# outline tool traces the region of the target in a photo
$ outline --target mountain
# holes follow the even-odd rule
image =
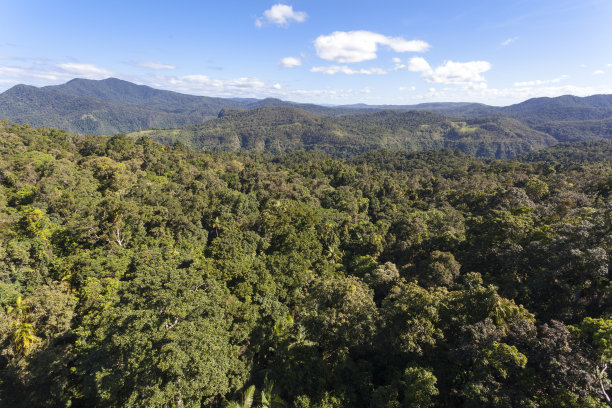
[[[502,107],[498,107],[477,103],[431,103],[402,106],[387,106],[388,109],[401,110],[425,110],[455,117],[509,117],[533,124],[567,121],[602,120],[612,118],[612,95],[596,95],[585,97],[580,97],[568,95],[550,98],[546,97],[528,99],[520,103]]]
[[[0,94],[0,118],[7,118],[18,123],[28,123],[34,126],[56,127],[79,133],[112,134],[120,132],[128,132],[137,129],[181,126],[190,123],[178,115],[170,113],[156,111],[133,106],[106,102],[100,99],[84,96],[79,96],[62,93],[50,87],[40,88],[23,85],[18,85]]]
[[[101,80],[74,79],[62,85],[41,87],[18,85],[0,94],[0,118],[7,118],[18,123],[28,123],[34,126],[56,127],[77,133],[94,133],[111,135],[117,133],[127,133],[142,129],[159,128],[169,128],[198,123],[215,117],[222,108],[245,108],[251,103],[228,99],[189,95],[157,89],[113,78]]]
[[[362,113],[383,110],[408,111],[426,111],[454,117],[483,117],[487,116],[494,117],[502,115],[497,107],[487,105],[478,103],[462,102],[439,102],[435,103],[425,103],[413,105],[370,105],[364,104],[342,105],[335,107],[338,109],[347,109],[358,110],[362,111],[353,113]]]
[[[148,130],[132,133],[133,137],[147,136],[157,141],[172,144],[179,141],[194,149],[213,150],[234,150],[243,149],[279,153],[303,149],[308,150],[319,150],[339,156],[349,156],[380,148],[392,149],[423,150],[446,148],[457,149],[476,156],[503,158],[511,157],[524,152],[541,149],[556,143],[555,139],[544,133],[532,129],[517,120],[506,118],[455,120],[433,113],[416,111],[400,112],[388,110],[373,113],[338,116],[317,115],[300,109],[289,107],[262,107],[249,110],[223,110],[218,118],[197,125],[167,130]]]
[[[107,102],[125,105],[131,105],[162,112],[196,116],[193,118],[200,120],[204,117],[215,117],[221,108],[239,108],[244,107],[246,103],[228,99],[189,95],[170,91],[156,89],[145,85],[139,85],[126,81],[114,78],[109,78],[104,80],[73,79],[65,84],[47,87],[65,94],[96,98]]]
[[[274,142],[280,150],[291,149],[302,145],[307,148],[312,144],[309,140],[317,139],[330,145],[324,148],[335,150],[342,140],[352,144],[351,151],[367,149],[371,146],[392,146],[396,148],[433,148],[441,146],[454,146],[484,156],[507,157],[532,149],[550,145],[550,137],[559,142],[612,139],[612,95],[596,95],[588,97],[564,96],[553,98],[535,98],[510,106],[498,107],[475,103],[457,102],[429,103],[413,105],[368,105],[362,104],[333,106],[299,103],[272,98],[259,100],[250,98],[218,98],[190,95],[158,89],[114,78],[101,80],[74,79],[64,84],[39,88],[25,85],[18,85],[0,94],[0,118],[6,118],[18,123],[60,128],[76,133],[112,134],[137,132],[148,129],[180,128],[176,130],[154,133],[159,140],[184,140],[186,144],[201,148],[233,148],[245,145],[249,148],[270,149],[267,144]],[[390,123],[374,125],[376,116],[360,116],[348,120],[345,116],[372,114],[385,111],[404,113],[419,111],[433,113],[445,116],[434,123],[455,123],[428,133],[413,127],[406,121],[400,130]],[[225,127],[229,119],[209,125],[220,131],[222,140],[215,144],[205,137],[216,135],[207,125],[191,128],[185,126],[196,125],[215,118],[228,110],[256,111],[255,133],[251,134],[238,124],[231,125],[240,128],[240,141],[228,141]],[[314,120],[319,128],[296,121],[284,137],[275,130],[259,122],[272,111],[259,111],[265,107],[295,109],[325,117]],[[245,120],[251,124],[248,114],[233,112],[232,121]],[[462,134],[452,134],[453,126],[458,129],[463,126]],[[297,127],[303,128],[310,136],[300,135]],[[197,135],[197,140],[189,140],[188,134]],[[357,121],[362,127],[355,132],[354,125]],[[366,129],[377,133],[366,136]],[[393,136],[391,130],[399,132]]]
[[[536,98],[530,99],[521,103],[501,108],[499,110],[503,115],[519,119],[531,124],[537,124],[550,122],[567,121],[574,121],[597,120],[612,119],[612,95],[597,95],[586,97],[579,97],[568,95],[552,98]]]
[[[200,123],[216,117],[222,109],[254,109],[265,106],[275,106],[296,107],[319,114],[334,115],[367,111],[362,109],[324,107],[319,105],[294,103],[272,98],[260,100],[250,98],[242,99],[229,99],[190,95],[158,89],[114,78],[101,80],[74,79],[64,84],[39,88],[25,85],[17,85],[0,95],[0,118],[6,118],[18,123],[28,123],[34,126],[41,126],[61,128],[76,133],[95,133],[111,135],[117,133],[125,133],[152,128],[168,128]]]

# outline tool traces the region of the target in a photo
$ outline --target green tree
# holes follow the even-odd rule
[[[604,400],[612,407],[612,401],[609,393],[610,383],[607,372],[608,365],[612,363],[612,319],[594,318],[587,317],[578,325],[573,330],[592,347],[597,357],[597,364],[595,370],[595,376],[599,384],[601,393]]]

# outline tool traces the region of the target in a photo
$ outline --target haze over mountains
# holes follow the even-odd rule
[[[60,128],[76,133],[103,134],[127,133],[146,134],[159,141],[170,142],[180,141],[193,148],[231,150],[241,148],[284,152],[297,149],[320,149],[336,154],[349,155],[377,148],[385,148],[418,150],[445,147],[456,148],[478,156],[504,158],[553,145],[559,142],[612,139],[612,95],[596,95],[588,97],[563,96],[555,98],[534,98],[512,106],[498,107],[475,103],[431,103],[416,105],[363,105],[326,106],[297,103],[275,99],[231,99],[189,95],[157,89],[114,78],[102,80],[74,79],[62,85],[40,87],[18,85],[0,94],[0,117],[19,123]],[[174,130],[141,131],[148,129],[170,129]]]

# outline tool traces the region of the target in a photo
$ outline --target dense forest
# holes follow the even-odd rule
[[[457,149],[469,154],[481,157],[508,158],[527,152],[542,149],[557,143],[556,139],[545,133],[533,129],[518,120],[506,118],[453,119],[429,112],[416,111],[400,112],[388,110],[373,113],[338,116],[317,115],[293,107],[262,107],[249,110],[222,110],[216,119],[176,129],[147,130],[131,133],[132,137],[146,136],[166,144],[182,143],[187,147],[198,150],[242,150],[264,151],[277,154],[300,150],[319,150],[335,156],[347,157],[378,149],[407,150],[428,150],[446,148]]]
[[[145,136],[87,136],[0,121],[0,406],[11,407],[371,407],[568,407],[601,408],[611,405],[612,321],[612,278],[609,267],[612,248],[612,167],[609,142],[569,143],[513,160],[482,159],[451,149],[418,152],[377,150],[342,158],[319,151],[193,151],[181,143],[162,145]]]

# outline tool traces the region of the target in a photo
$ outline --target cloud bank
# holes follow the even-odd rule
[[[433,69],[423,57],[414,57],[409,61],[408,70],[414,72],[419,72],[427,82],[435,83],[461,85],[473,88],[482,88],[486,87],[486,80],[481,74],[491,69],[491,64],[486,61],[479,61],[461,62],[447,61],[443,64]]]
[[[61,63],[56,66],[60,68],[68,73],[80,76],[85,78],[92,79],[101,79],[106,78],[113,75],[112,71],[102,68],[96,66],[92,64],[80,63],[69,63]]]
[[[379,45],[386,46],[396,52],[423,52],[430,48],[428,43],[418,40],[406,40],[400,37],[391,37],[368,31],[361,30],[359,31],[336,31],[329,35],[324,35],[320,36],[313,42],[318,56],[322,59],[343,63],[353,63],[376,59]]]
[[[353,69],[345,65],[340,66],[338,65],[333,65],[329,66],[324,66],[314,67],[309,71],[316,73],[321,73],[327,75],[333,75],[339,73],[348,74],[346,75],[360,74],[371,75],[375,74],[378,75],[382,75],[387,74],[387,71],[381,68],[371,68]]]
[[[554,83],[558,83],[567,78],[568,78],[568,75],[563,75],[556,78],[548,80],[535,80],[531,81],[515,82],[514,85],[516,87],[526,87],[539,86]]]

